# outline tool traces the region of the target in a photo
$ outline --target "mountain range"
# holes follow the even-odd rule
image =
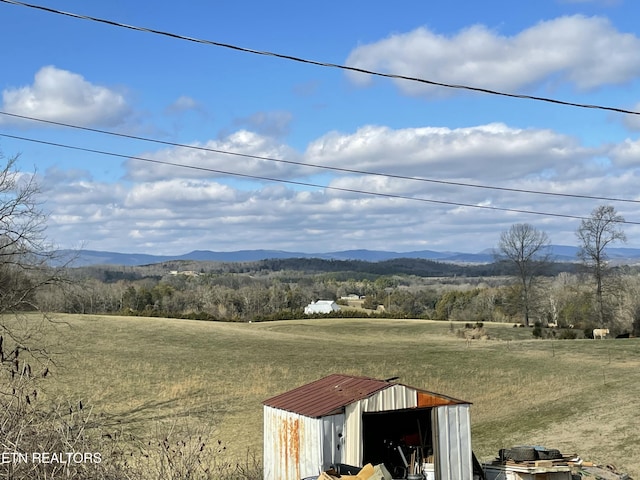
[[[204,250],[197,250],[181,255],[161,255],[85,250],[62,250],[58,252],[62,258],[74,258],[71,266],[78,267],[96,265],[112,265],[135,266],[147,265],[171,261],[249,262],[270,259],[305,258],[316,258],[330,260],[357,260],[371,262],[376,262],[400,258],[409,258],[424,259],[447,263],[468,264],[492,263],[495,259],[492,248],[475,253],[448,251],[441,252],[429,250],[401,252],[359,249],[320,253],[308,253],[257,249],[259,250],[242,250],[225,252]],[[626,248],[611,248],[607,250],[608,259],[618,264],[633,264],[640,263],[640,248]],[[573,246],[553,245],[548,248],[552,257],[557,262],[576,262],[578,248]]]

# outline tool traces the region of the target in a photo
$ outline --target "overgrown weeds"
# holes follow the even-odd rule
[[[138,462],[129,468],[138,472],[138,478],[145,479],[172,480],[262,480],[262,465],[259,459],[249,450],[245,457],[240,459],[229,454],[225,445],[221,440],[212,440],[206,429],[198,428],[185,431],[179,431],[174,424],[167,433],[147,442],[145,446],[139,450]]]
[[[158,432],[153,439],[137,438],[125,432],[109,433],[85,405],[57,406],[49,411],[40,406],[25,408],[17,396],[10,398],[3,396],[2,439],[0,458],[0,479],[23,480],[52,480],[56,479],[107,480],[260,480],[262,476],[262,467],[258,458],[249,451],[244,458],[239,459],[229,454],[221,441],[211,441],[203,429],[178,428],[174,425],[162,434]]]
[[[159,423],[155,432],[143,434],[127,430],[126,422],[114,421],[112,415],[106,415],[87,401],[53,397],[45,387],[56,385],[58,372],[65,369],[55,362],[56,357],[45,347],[48,327],[45,320],[35,316],[5,318],[0,335],[0,480],[53,480],[58,479],[101,480],[258,480],[263,476],[259,458],[248,452],[245,458],[238,459],[219,441],[215,441],[211,429],[201,422],[194,427],[189,418],[177,415],[171,424]]]

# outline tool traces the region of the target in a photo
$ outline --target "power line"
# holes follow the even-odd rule
[[[268,56],[319,66],[335,68],[381,77],[411,81],[448,88],[460,89],[502,96],[540,101],[575,107],[605,110],[640,116],[640,112],[613,107],[569,102],[551,98],[509,93],[465,85],[458,85],[432,81],[420,78],[379,72],[331,63],[323,62],[267,51],[255,50],[231,44],[189,37],[169,32],[125,24],[110,20],[67,12],[42,6],[11,0],[0,0],[0,2],[27,7],[65,16],[107,24],[113,26],[166,36],[182,40],[211,45],[259,55]],[[373,172],[336,167],[331,167],[284,160],[181,144],[139,137],[21,116],[0,111],[1,114],[39,121],[106,134],[186,148],[198,149],[221,154],[232,155],[336,171],[459,186],[544,195],[635,203],[640,203],[636,200],[520,189],[473,184]],[[90,152],[170,165],[178,167],[206,170],[210,172],[256,179],[366,194],[468,207],[579,219],[586,217],[478,205],[402,196],[334,187],[224,171],[123,155],[42,141],[4,134],[0,134],[7,137]],[[636,222],[623,222],[634,224]]]
[[[481,93],[514,98],[531,100],[581,108],[602,110],[633,115],[640,115],[640,112],[609,106],[571,102],[547,97],[511,93],[465,85],[444,83],[416,77],[381,72],[338,64],[318,61],[290,55],[267,51],[256,50],[236,45],[191,37],[165,31],[125,24],[111,20],[62,11],[47,7],[22,2],[15,0],[0,0],[0,2],[36,9],[59,15],[67,16],[79,19],[92,21],[122,28],[165,36],[181,40],[225,48],[247,53],[278,58],[296,62],[356,72],[373,76],[410,81],[446,88],[466,90]]]
[[[26,120],[39,122],[91,132],[176,147],[204,151],[212,153],[234,156],[273,162],[338,172],[373,176],[438,184],[490,190],[570,198],[585,199],[612,202],[640,203],[640,200],[566,193],[513,188],[461,182],[385,173],[308,163],[243,153],[166,141],[120,133],[64,123],[0,111],[0,115],[3,115]]]
[[[588,220],[588,217],[530,210],[481,205],[432,199],[395,194],[377,192],[341,187],[277,178],[242,173],[165,161],[121,154],[65,144],[0,133],[0,136],[25,141],[68,149],[121,158],[129,159],[151,163],[195,170],[255,180],[273,182],[345,192],[395,199],[415,201],[460,207],[465,207],[496,211],[562,218],[581,220]],[[633,225],[640,225],[640,222],[623,220],[618,222]]]

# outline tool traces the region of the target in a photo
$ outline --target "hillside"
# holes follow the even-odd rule
[[[73,270],[104,281],[115,281],[123,279],[133,280],[148,277],[161,277],[173,271],[190,271],[202,273],[227,274],[267,274],[271,272],[296,272],[302,275],[330,274],[336,280],[361,279],[373,279],[386,275],[399,275],[423,277],[494,277],[507,275],[512,272],[511,264],[502,262],[471,264],[461,264],[415,258],[399,258],[373,262],[361,260],[342,260],[314,258],[282,258],[240,262],[219,262],[203,260],[172,260],[142,265],[100,264],[77,267]],[[546,274],[551,276],[563,272],[576,273],[581,267],[576,263],[553,263],[548,265]]]
[[[223,252],[218,251],[200,250],[178,255],[162,255],[84,250],[61,250],[57,253],[62,260],[72,260],[72,265],[76,267],[95,265],[110,265],[139,266],[174,261],[215,262],[233,263],[238,262],[252,262],[264,260],[309,259],[348,261],[381,262],[397,259],[416,259],[463,265],[487,264],[495,261],[495,257],[491,249],[475,253],[461,252],[440,252],[429,250],[402,252],[365,250],[367,249],[314,253],[291,252],[276,250],[246,250]],[[606,251],[612,262],[618,264],[634,264],[640,262],[640,248],[610,248]],[[561,263],[576,262],[578,249],[573,246],[553,245],[549,248],[552,260]]]
[[[81,399],[97,419],[103,419],[102,434],[131,433],[139,439],[189,427],[192,433],[207,431],[229,451],[242,457],[249,451],[262,456],[262,400],[335,372],[383,378],[399,376],[402,383],[471,401],[473,449],[480,458],[494,457],[500,448],[521,444],[543,445],[579,455],[586,460],[615,465],[638,479],[640,463],[636,452],[640,434],[633,426],[637,424],[637,399],[640,392],[638,340],[533,340],[528,329],[515,329],[505,324],[485,325],[490,340],[466,342],[450,330],[463,328],[463,323],[405,320],[326,319],[260,323],[227,323],[145,318],[64,315],[57,331],[65,345],[65,353],[53,371],[51,396],[57,391],[73,399]]]

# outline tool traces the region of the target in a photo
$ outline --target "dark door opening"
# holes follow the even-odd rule
[[[432,408],[414,408],[403,410],[368,413],[364,413],[362,418],[363,432],[363,460],[364,464],[370,463],[375,464],[383,463],[395,478],[406,470],[403,455],[408,462],[413,452],[422,460],[433,454],[433,433],[431,416]]]

